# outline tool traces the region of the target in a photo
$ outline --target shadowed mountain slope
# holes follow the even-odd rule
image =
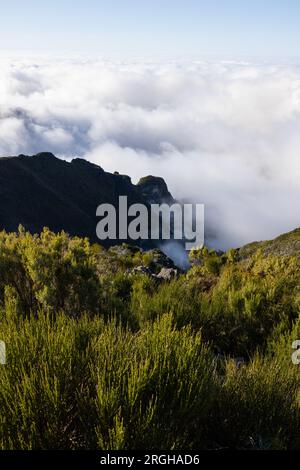
[[[110,203],[117,207],[119,195],[127,195],[129,204],[138,203],[150,204],[152,191],[157,195],[157,188],[163,187],[163,194],[169,194],[165,183],[161,178],[151,177],[134,185],[128,176],[105,172],[102,168],[85,160],[77,158],[70,162],[62,160],[49,153],[41,153],[36,155],[0,158],[0,228],[9,231],[16,231],[20,223],[32,233],[40,232],[45,225],[55,232],[63,230],[72,235],[87,236],[93,241],[97,241],[96,234],[96,227],[98,220],[96,216],[96,208],[103,203]]]

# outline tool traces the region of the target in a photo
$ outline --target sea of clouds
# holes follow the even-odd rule
[[[296,65],[280,65],[233,62],[215,62],[201,61],[158,63],[147,61],[126,62],[74,59],[13,59],[3,56],[0,60],[0,155],[33,154],[42,151],[50,151],[63,158],[81,156],[100,165],[106,170],[129,174],[135,183],[139,177],[149,174],[164,176],[175,198],[186,198],[206,205],[206,234],[214,246],[221,248],[240,245],[253,240],[270,238],[300,225],[300,68]]]

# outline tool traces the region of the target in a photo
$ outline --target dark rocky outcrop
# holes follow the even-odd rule
[[[150,176],[142,179],[138,185],[133,185],[129,176],[105,172],[102,168],[78,157],[70,162],[56,158],[53,154],[45,152],[32,156],[20,155],[16,157],[10,157],[0,158],[0,228],[9,231],[16,231],[21,223],[30,233],[39,233],[45,225],[55,232],[64,230],[71,235],[86,236],[92,241],[99,241],[96,237],[96,226],[99,219],[96,218],[96,208],[103,203],[110,203],[117,206],[120,195],[126,195],[128,199],[128,204],[139,203],[149,204],[154,201],[158,203],[173,199],[163,179]],[[109,240],[103,245],[112,245]]]
[[[142,195],[146,198],[149,203],[158,204],[164,203],[171,204],[175,202],[172,196],[169,191],[166,183],[163,178],[159,177],[151,176],[146,176],[148,177],[141,178],[137,185],[138,188]]]

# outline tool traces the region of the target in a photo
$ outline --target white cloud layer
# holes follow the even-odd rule
[[[101,165],[105,170],[122,172],[131,175],[135,181],[146,174],[163,175],[175,197],[206,204],[206,233],[215,238],[214,245],[220,247],[238,246],[252,240],[269,238],[300,225],[300,68],[296,66],[224,62],[216,63],[197,62],[183,63],[123,63],[84,60],[37,60],[17,61],[3,57],[0,61],[0,155],[30,154],[42,151],[50,151],[63,158],[82,156]]]

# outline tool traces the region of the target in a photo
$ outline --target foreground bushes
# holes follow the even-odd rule
[[[204,266],[195,266],[188,273],[173,281],[151,290],[148,285],[149,281],[137,283],[138,289],[134,289],[131,297],[132,305],[141,326],[144,321],[152,320],[166,312],[172,312],[178,328],[190,323],[196,330],[201,329],[204,340],[210,343],[216,353],[249,359],[258,349],[264,353],[278,328],[282,334],[291,330],[299,315],[300,262],[297,258],[291,257],[280,258],[271,256],[265,258],[258,252],[253,258],[241,263],[227,261],[218,275],[212,273]]]
[[[46,308],[54,314],[59,310],[63,309],[66,314],[72,316],[88,311],[92,313],[98,313],[100,305],[100,286],[97,273],[97,259],[87,239],[71,238],[63,232],[57,235],[46,229],[38,236],[33,236],[25,232],[21,226],[18,234],[8,234],[0,232],[0,301],[4,301],[5,287],[9,286],[13,288],[18,298],[20,315],[25,315],[41,307]]]
[[[216,253],[205,252],[205,263],[195,264],[190,271],[169,282],[158,281],[154,276],[128,273],[129,261],[116,257],[80,238],[71,239],[64,233],[55,235],[45,229],[41,236],[32,236],[21,229],[18,234],[0,234],[0,339],[7,343],[7,364],[0,367],[0,449],[139,449],[300,448],[300,381],[299,368],[291,362],[291,344],[299,335],[299,261],[295,258],[263,257],[259,252],[242,263],[231,252],[218,260]],[[134,253],[134,258],[149,265],[149,257]]]
[[[227,362],[225,376],[221,389],[222,393],[218,402],[219,410],[219,427],[215,421],[211,432],[215,434],[217,442],[222,442],[225,446],[247,448],[272,449],[299,448],[300,410],[299,394],[300,386],[300,376],[296,366],[291,365],[289,354],[284,362],[276,358],[255,356],[248,364],[237,368],[233,361]]]
[[[105,325],[101,319],[89,320],[85,317],[75,321],[61,314],[54,322],[43,312],[37,318],[19,319],[9,316],[2,320],[2,337],[6,341],[8,352],[7,366],[0,368],[0,441],[2,449],[67,448],[170,448],[200,444],[209,411],[216,392],[214,377],[214,363],[208,350],[202,343],[199,334],[193,335],[189,328],[177,332],[172,326],[172,318],[168,315],[136,334],[124,330],[113,321]]]
[[[42,311],[37,318],[17,318],[10,303],[1,323],[1,334],[7,345],[8,354],[7,365],[0,367],[0,449],[63,449],[88,448],[111,449],[190,449],[232,447],[297,447],[296,432],[300,425],[299,402],[297,396],[299,389],[299,376],[294,366],[256,357],[250,363],[239,368],[232,361],[219,363],[203,343],[199,334],[194,334],[190,327],[174,330],[172,317],[168,314],[150,324],[138,333],[133,333],[112,321],[107,324],[101,319],[71,319],[62,314],[54,320]]]

